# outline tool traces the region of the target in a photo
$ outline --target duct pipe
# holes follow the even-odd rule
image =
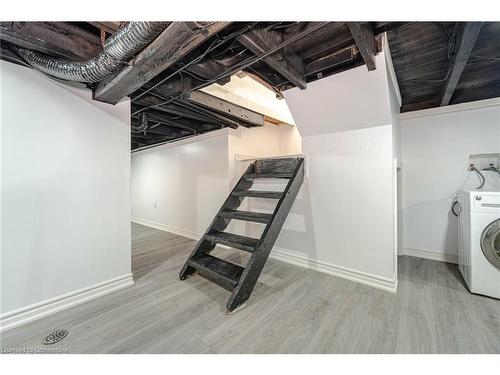
[[[140,133],[145,132],[148,128],[148,119],[146,113],[147,112],[142,112],[139,117],[139,124],[136,126],[132,125],[131,128],[131,132],[134,133]]]
[[[51,57],[45,54],[14,46],[14,51],[34,68],[55,77],[66,80],[91,83],[100,81],[115,72],[121,65],[125,63],[149,44],[167,27],[168,22],[129,22],[109,38],[105,43],[102,52],[97,56],[89,60],[82,62],[71,62]]]

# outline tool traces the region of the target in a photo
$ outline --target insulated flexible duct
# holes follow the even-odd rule
[[[132,125],[131,128],[132,133],[140,133],[145,132],[148,128],[148,119],[146,113],[147,112],[142,112],[139,116],[139,124],[137,125]]]
[[[130,22],[120,29],[104,43],[103,51],[97,56],[89,60],[82,62],[71,62],[51,57],[45,54],[17,47],[13,47],[15,52],[33,67],[50,75],[58,78],[66,80],[91,83],[100,81],[116,71],[122,65],[152,42],[167,26],[168,22]]]

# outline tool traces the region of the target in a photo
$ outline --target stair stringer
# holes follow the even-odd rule
[[[221,232],[228,226],[231,219],[224,218],[219,215],[223,210],[235,210],[240,206],[244,198],[233,195],[232,192],[248,189],[253,185],[253,181],[244,179],[245,175],[254,171],[254,164],[252,163],[241,177],[223,204],[204,234],[198,242],[195,248],[188,257],[188,260],[196,255],[204,254],[208,254],[215,248],[216,244],[205,239],[205,235],[214,230]],[[195,268],[189,265],[187,260],[179,274],[180,280],[185,280],[195,273]]]
[[[268,225],[267,225],[255,250],[252,254],[241,276],[240,281],[232,293],[226,305],[227,311],[230,312],[242,305],[250,296],[265,264],[273,247],[285,221],[303,182],[304,178],[304,158],[298,158],[296,167],[285,189],[285,193],[278,202],[273,213],[273,217]]]

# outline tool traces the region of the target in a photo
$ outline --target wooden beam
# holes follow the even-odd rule
[[[173,22],[147,47],[137,55],[132,65],[126,67],[116,74],[105,80],[99,83],[94,92],[94,99],[110,103],[115,104],[128,95],[132,93],[197,47],[205,41],[228,26],[231,22],[209,22],[203,27],[194,29],[184,22]]]
[[[238,73],[235,74],[240,78],[242,78],[247,77],[251,79],[272,91],[275,92],[277,98],[280,99],[284,99],[284,97],[281,91],[262,78],[258,75],[252,72],[246,71],[242,71]]]
[[[483,22],[462,22],[464,23],[459,23],[455,41],[455,58],[446,82],[440,106],[444,106],[448,105],[470,56],[481,29]]]
[[[1,45],[0,46],[0,59],[9,62],[19,65],[31,68],[31,66],[25,62],[22,58],[16,55],[16,54],[9,50],[6,43],[2,41]]]
[[[283,50],[274,54],[270,55],[263,59],[264,62],[294,85],[302,89],[306,89],[306,82],[304,76],[304,69],[302,61],[290,48],[283,48]],[[250,31],[237,37],[237,40],[244,46],[257,55],[262,55],[280,43],[279,37],[280,33],[260,29]]]
[[[200,83],[200,81],[190,76],[186,76],[181,79],[176,79],[162,84],[155,88],[156,94],[157,92],[163,101],[172,99],[174,104],[175,104],[193,112],[203,115],[219,123],[223,123],[223,124],[236,129],[240,124],[243,125],[243,121],[234,121],[234,115],[225,113],[221,114],[220,108],[208,108],[200,106],[196,103],[185,99],[191,94],[184,95],[182,94],[189,92]],[[222,107],[226,104],[225,100],[224,103],[219,103]],[[184,98],[174,99],[172,98],[185,96]],[[141,100],[142,96],[138,99]],[[242,120],[238,118],[237,120]]]
[[[370,23],[352,22],[347,22],[347,25],[354,40],[366,65],[369,71],[375,70],[376,68],[375,60],[376,48],[376,43],[373,29]]]
[[[41,52],[50,55],[78,61],[86,60],[97,56],[102,50],[97,39],[93,38],[83,30],[78,31],[76,26],[61,22],[0,22],[0,39],[19,46],[25,48]]]
[[[165,113],[171,116],[181,116],[188,119],[191,119],[208,124],[214,124],[216,123],[214,119],[192,111],[180,106],[173,103],[163,106],[157,106],[153,109],[156,111]],[[164,101],[164,100],[156,96],[148,94],[142,97],[132,104],[132,112],[145,107],[154,106]],[[149,113],[153,110],[148,110]]]
[[[90,24],[101,30],[105,31],[110,34],[114,33],[119,29],[122,22],[118,21],[119,22],[87,22]]]
[[[178,127],[169,126],[167,125],[161,124],[159,125],[151,128],[147,130],[147,134],[155,135],[159,135],[172,136],[176,138],[179,137],[184,136],[188,134],[193,134],[193,132],[188,130],[178,128]]]
[[[225,100],[201,91],[190,92],[191,89],[198,86],[201,82],[197,79],[189,76],[186,76],[181,79],[174,79],[166,82],[155,88],[155,92],[165,99],[174,98],[182,95],[183,99],[176,99],[173,103],[189,108],[198,113],[212,118],[221,122],[230,127],[236,128],[239,125],[247,127],[264,125],[264,116],[261,114]],[[133,103],[141,103],[142,96],[137,101],[133,99]],[[157,100],[158,104],[163,101]]]
[[[352,47],[349,47],[342,50],[336,51],[335,53],[322,57],[311,62],[305,66],[305,72],[307,76],[323,72],[326,70],[334,68],[338,66],[353,62],[355,54],[353,50],[356,48]]]

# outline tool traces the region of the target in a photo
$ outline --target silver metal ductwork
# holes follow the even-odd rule
[[[131,129],[132,133],[140,133],[145,132],[148,128],[148,120],[146,112],[142,112],[139,116],[139,124],[137,125],[131,125]]]
[[[104,43],[103,51],[97,56],[89,60],[82,62],[71,62],[51,57],[41,53],[18,47],[13,47],[14,51],[34,68],[55,77],[66,80],[91,83],[100,81],[115,72],[122,65],[147,46],[168,26],[168,22],[130,22],[120,29]]]

